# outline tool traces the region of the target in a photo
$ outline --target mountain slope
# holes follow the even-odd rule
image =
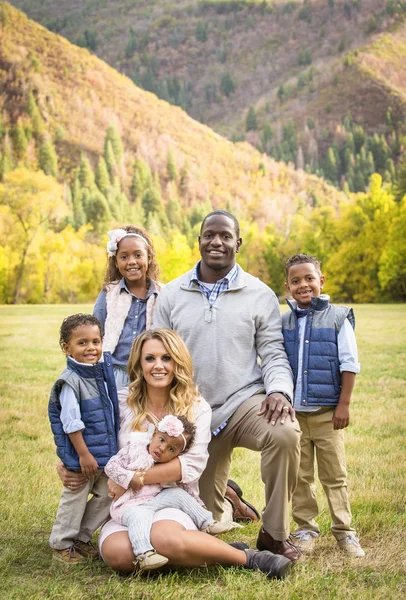
[[[337,203],[338,195],[334,190],[316,177],[305,175],[263,156],[247,144],[234,144],[223,139],[207,127],[196,122],[181,110],[136,87],[130,80],[118,73],[84,49],[77,48],[61,37],[51,33],[5,3],[0,3],[0,18],[2,26],[0,65],[1,72],[0,93],[4,126],[11,130],[20,122],[25,123],[29,91],[33,92],[45,126],[45,135],[55,142],[58,155],[60,177],[72,182],[75,168],[83,151],[94,166],[102,153],[105,133],[110,123],[115,125],[120,134],[124,150],[120,173],[125,189],[129,189],[134,159],[141,158],[146,161],[160,184],[165,202],[174,190],[167,174],[168,153],[172,153],[178,171],[187,170],[187,184],[178,191],[184,208],[210,200],[213,207],[228,206],[256,220],[261,225],[271,222],[281,225],[284,215],[295,212],[299,202],[313,206],[316,196],[321,203]]]

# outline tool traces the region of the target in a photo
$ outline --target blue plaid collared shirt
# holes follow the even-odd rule
[[[236,263],[234,266],[224,277],[215,283],[212,289],[205,286],[203,282],[199,281],[198,272],[200,261],[194,267],[191,278],[190,283],[195,282],[199,285],[201,292],[205,295],[212,307],[221,292],[229,289],[230,285],[236,280],[238,273],[238,269]],[[228,419],[218,427],[212,434],[213,436],[217,436],[226,426],[228,422]]]
[[[236,263],[234,266],[223,278],[217,281],[211,289],[205,286],[203,282],[199,281],[198,270],[200,264],[200,260],[195,266],[193,270],[191,278],[190,283],[195,282],[198,284],[201,291],[206,297],[208,299],[210,306],[212,306],[220,294],[224,291],[228,290],[229,288],[236,279],[238,274],[238,269]]]

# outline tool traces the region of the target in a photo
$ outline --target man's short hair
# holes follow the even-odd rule
[[[287,279],[288,273],[290,268],[295,265],[307,263],[310,263],[314,265],[319,274],[321,274],[321,262],[316,256],[305,254],[307,253],[303,253],[291,256],[286,262],[285,267],[285,275]]]
[[[213,211],[207,215],[205,217],[202,222],[200,230],[200,234],[202,231],[205,223],[207,219],[213,216],[219,215],[220,216],[224,216],[232,220],[234,224],[234,228],[238,239],[240,236],[240,228],[239,223],[236,217],[232,214],[227,211],[222,209],[218,209],[218,210]]]

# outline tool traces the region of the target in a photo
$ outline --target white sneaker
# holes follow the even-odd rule
[[[159,568],[163,566],[168,562],[168,558],[161,555],[154,550],[150,550],[143,554],[137,555],[135,561],[132,563],[142,571],[147,571]]]
[[[217,521],[213,521],[213,523],[202,530],[204,532],[213,536],[225,533],[229,531],[234,528],[233,523],[231,522]]]
[[[352,534],[350,534],[338,540],[337,541],[339,548],[344,552],[350,557],[364,557],[365,553],[360,544],[358,539]]]
[[[308,530],[299,530],[299,531],[292,533],[290,537],[292,542],[297,549],[302,553],[307,554],[312,554],[315,549],[315,542],[318,535],[316,532]]]

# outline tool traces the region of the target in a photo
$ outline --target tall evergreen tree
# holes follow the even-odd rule
[[[104,150],[104,157],[105,161],[110,177],[110,181],[113,181],[117,171],[117,166],[112,144],[110,140],[106,140]]]
[[[39,148],[39,154],[38,158],[39,166],[44,172],[45,174],[50,175],[56,177],[58,172],[58,161],[56,152],[51,140],[43,140]]]
[[[245,127],[247,132],[253,130],[257,130],[258,126],[257,118],[255,110],[253,106],[250,106],[246,117]]]
[[[110,186],[110,179],[105,160],[101,155],[96,168],[95,177],[96,184],[101,192],[106,196],[108,190]]]
[[[106,147],[109,141],[111,144],[112,148],[116,162],[120,164],[123,154],[123,149],[121,139],[119,134],[116,128],[113,124],[110,124],[107,130],[105,140],[105,150],[106,152]]]
[[[94,183],[94,175],[92,169],[88,160],[86,156],[82,153],[80,160],[78,171],[78,175],[81,187],[90,189]]]
[[[12,133],[13,145],[14,153],[17,159],[21,161],[25,158],[26,154],[27,146],[27,141],[25,133],[24,128],[19,121],[13,129]]]
[[[167,161],[167,171],[168,177],[170,181],[173,181],[177,179],[177,171],[176,166],[173,155],[171,151],[168,152]]]

